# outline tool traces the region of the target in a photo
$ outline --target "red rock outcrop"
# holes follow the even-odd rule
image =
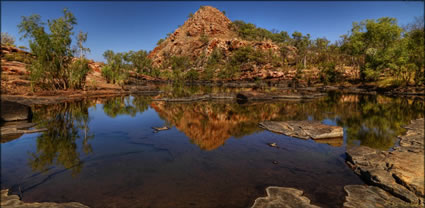
[[[280,47],[276,44],[269,40],[259,41],[249,41],[240,39],[237,34],[232,28],[232,22],[224,14],[214,7],[208,6],[203,6],[196,12],[180,27],[171,34],[147,56],[153,60],[153,65],[160,68],[164,61],[173,56],[185,56],[190,58],[193,63],[198,62],[200,58],[205,57],[200,62],[205,64],[208,57],[215,49],[219,49],[225,58],[231,56],[234,51],[242,47],[250,46],[254,49],[272,53],[272,54],[280,57]],[[270,64],[264,64],[260,66],[252,65],[240,75],[240,79],[252,79],[257,77],[266,79],[275,78],[291,78],[283,72],[271,71],[274,67]],[[294,62],[296,55],[296,48],[292,46],[285,46],[288,52],[286,56],[288,63]]]

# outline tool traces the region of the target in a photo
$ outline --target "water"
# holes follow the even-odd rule
[[[15,193],[22,192],[22,199],[27,202],[40,201],[51,201],[60,202],[77,201],[92,207],[250,207],[257,197],[264,196],[266,187],[272,185],[298,188],[304,191],[314,204],[326,207],[341,207],[345,197],[343,186],[350,184],[364,184],[345,164],[345,149],[347,145],[366,145],[377,149],[388,150],[397,143],[396,136],[406,131],[401,127],[416,118],[423,117],[424,101],[378,96],[366,96],[331,94],[317,100],[305,102],[296,101],[250,102],[244,104],[228,101],[177,103],[156,102],[145,96],[130,96],[35,107],[33,121],[49,130],[45,132],[16,136],[1,144],[1,178],[2,188],[9,188]],[[265,120],[303,120],[307,119],[344,127],[344,138],[326,140],[318,142],[293,138],[269,132],[258,127],[259,122]],[[155,133],[151,127],[168,126],[172,129]],[[274,141],[281,148],[272,148],[266,144]]]

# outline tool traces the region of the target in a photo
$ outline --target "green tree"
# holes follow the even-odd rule
[[[126,54],[128,54],[129,63],[130,61],[132,68],[137,69],[135,70],[139,73],[151,74],[152,70],[152,61],[146,56],[148,56],[148,52],[143,50],[141,50],[134,52],[135,51],[130,51]]]
[[[293,39],[293,44],[298,50],[298,56],[302,58],[303,59],[299,59],[298,63],[302,63],[302,67],[305,68],[307,67],[307,57],[309,49],[311,45],[310,34],[303,36],[301,32],[299,32],[295,31],[292,35]]]
[[[359,59],[358,63],[360,66],[360,72],[363,79],[370,80],[377,80],[385,68],[390,68],[399,65],[400,60],[396,58],[400,53],[399,49],[403,43],[401,41],[402,28],[397,25],[397,20],[394,18],[384,17],[376,20],[365,20],[359,23],[355,22],[354,23],[350,34],[344,37],[344,50],[349,54]]]
[[[131,66],[129,62],[129,55],[124,53],[115,53],[111,50],[108,50],[103,53],[104,58],[105,58],[107,63],[106,64],[102,69],[102,74],[108,82],[123,84],[127,79],[129,75],[129,70]]]
[[[88,52],[90,52],[90,49],[89,48],[85,48],[83,45],[87,40],[87,34],[89,33],[84,33],[81,31],[80,31],[77,37],[77,45],[80,59],[81,58],[83,58],[85,53]]]
[[[19,32],[23,34],[22,38],[29,38],[29,43],[30,49],[35,58],[29,66],[31,85],[33,88],[35,85],[44,89],[63,89],[76,88],[81,85],[72,85],[71,81],[71,77],[73,73],[70,67],[73,61],[74,50],[71,49],[72,38],[74,25],[77,24],[76,19],[72,13],[65,8],[63,11],[63,16],[57,19],[49,20],[47,24],[49,28],[50,33],[47,33],[44,27],[45,23],[41,22],[41,17],[38,15],[32,15],[28,17],[22,17],[22,21],[18,26]],[[85,72],[85,70],[81,70],[81,72]],[[80,75],[83,77],[86,75]]]
[[[417,85],[425,83],[424,62],[425,62],[424,55],[424,35],[425,37],[424,30],[424,20],[423,16],[418,18],[415,18],[415,22],[412,23],[407,26],[405,35],[406,43],[408,58],[409,63],[414,64],[414,66],[410,65],[414,70],[415,75],[414,80]]]

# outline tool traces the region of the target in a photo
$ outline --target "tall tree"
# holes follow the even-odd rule
[[[77,24],[76,19],[72,13],[65,8],[63,11],[63,16],[57,19],[48,20],[47,24],[49,28],[50,33],[46,32],[44,26],[46,23],[42,22],[40,15],[35,14],[28,17],[22,17],[22,21],[18,26],[19,32],[23,34],[21,38],[28,38],[31,52],[34,54],[35,58],[29,66],[30,75],[32,87],[37,86],[46,89],[58,89],[79,88],[83,85],[80,83],[75,84],[72,80],[79,80],[84,82],[88,67],[84,66],[84,70],[78,71],[85,74],[77,74],[71,68],[73,58],[74,50],[71,49],[72,38],[74,25]],[[78,78],[73,78],[76,74]]]

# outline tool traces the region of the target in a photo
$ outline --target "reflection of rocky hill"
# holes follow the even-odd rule
[[[380,149],[387,149],[393,146],[395,136],[403,133],[402,126],[411,120],[417,118],[423,110],[424,101],[401,99],[394,99],[378,96],[338,95],[333,95],[310,102],[297,102],[281,101],[270,103],[265,102],[240,105],[236,103],[203,102],[181,103],[153,102],[151,105],[163,119],[174,125],[183,132],[195,143],[204,149],[211,150],[221,146],[228,138],[247,135],[259,130],[258,123],[265,120],[285,121],[290,120],[305,120],[310,117],[316,120],[332,119],[336,121],[337,125],[344,127],[348,143],[355,143],[356,140],[367,146]],[[334,146],[341,146],[343,141],[340,139],[321,142]]]
[[[178,103],[154,102],[150,105],[156,110],[160,117],[166,120],[188,136],[191,140],[203,149],[211,150],[223,145],[226,140],[231,137],[238,137],[252,133],[259,130],[258,126],[258,122],[265,120],[277,119],[282,114],[281,109],[277,104],[262,104],[240,105],[236,103],[216,103],[212,102]]]

